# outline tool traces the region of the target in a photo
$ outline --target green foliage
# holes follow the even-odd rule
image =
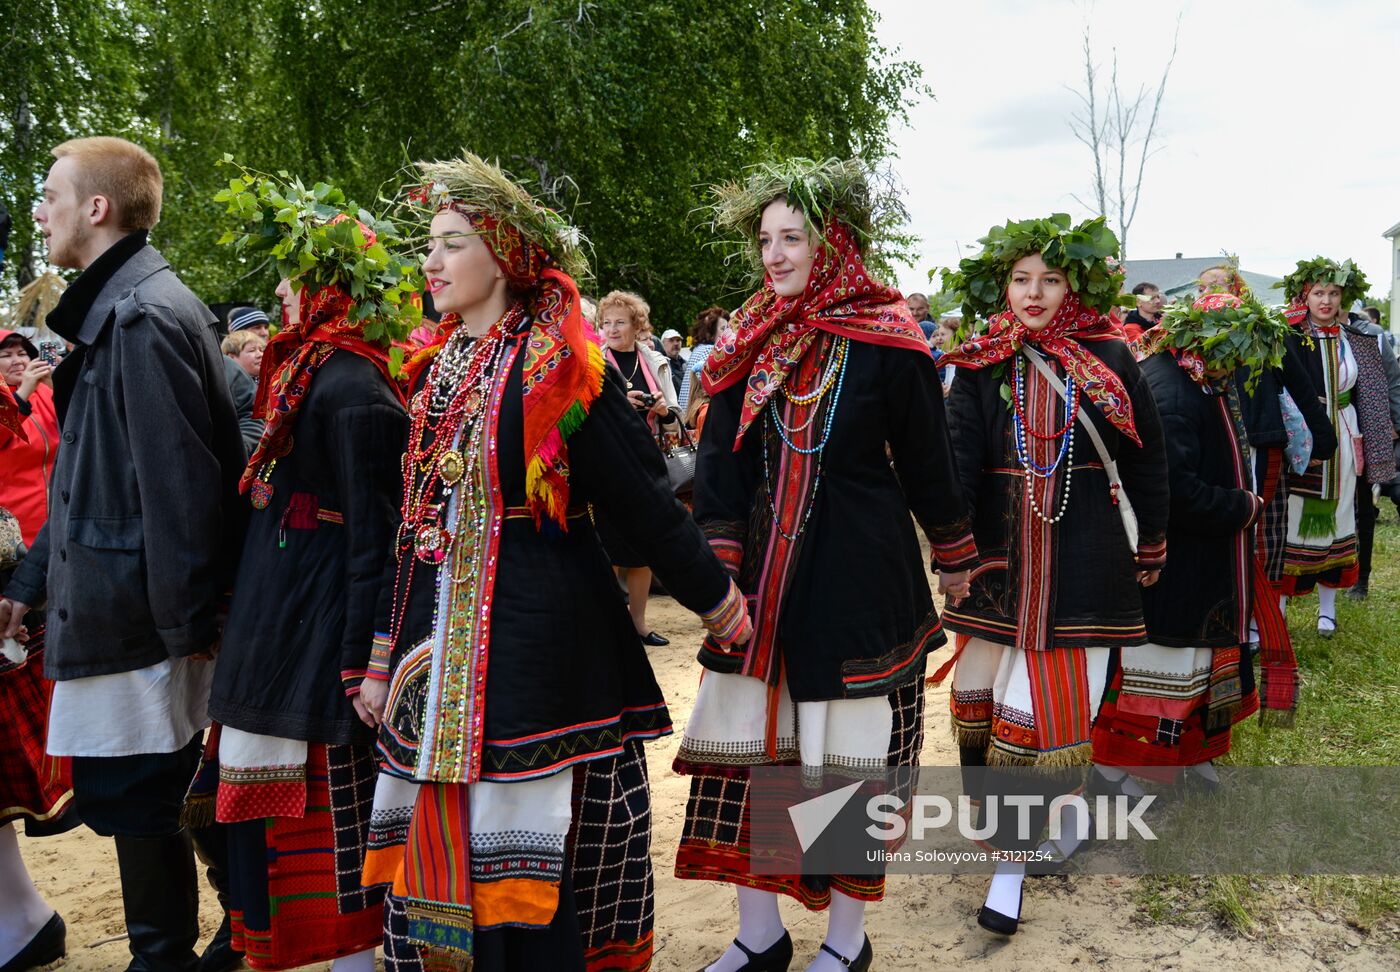
[[[1355,301],[1365,296],[1368,284],[1365,274],[1349,258],[1341,263],[1321,256],[1308,260],[1298,261],[1295,270],[1273,286],[1283,288],[1287,299],[1291,302],[1300,299],[1306,284],[1334,284],[1341,288],[1343,311],[1348,310]]]
[[[895,187],[859,158],[816,160],[799,157],[749,166],[743,179],[713,186],[712,228],[722,237],[715,244],[726,251],[726,260],[747,259],[754,283],[762,279],[763,271],[757,240],[762,214],[768,204],[781,197],[804,215],[810,236],[826,244],[823,227],[825,220],[833,215],[853,230],[865,261],[872,269],[890,275],[892,258],[909,260],[908,238],[897,233],[908,216]]]
[[[17,218],[14,246],[40,257],[26,213],[48,165],[47,149],[66,136],[100,131],[132,138],[155,152],[165,175],[164,213],[151,239],[203,299],[271,301],[274,271],[239,264],[230,248],[215,246],[220,211],[212,196],[224,185],[213,163],[226,152],[265,172],[316,173],[373,208],[413,158],[451,158],[466,148],[537,184],[544,204],[568,215],[592,243],[598,290],[634,289],[649,299],[658,327],[685,328],[709,304],[737,305],[744,276],[712,248],[695,218],[710,185],[731,179],[756,160],[794,156],[885,159],[891,122],[901,119],[920,68],[879,47],[867,0],[547,0],[408,0],[401,4],[367,4],[359,0],[134,0],[116,5],[93,0],[9,0],[0,18],[19,16],[23,41],[0,58],[0,187]],[[22,90],[33,105],[26,152],[13,145],[11,122]],[[11,35],[10,24],[0,24],[0,47]]]
[[[1241,367],[1248,367],[1247,389],[1252,393],[1264,371],[1281,367],[1286,348],[1285,340],[1292,330],[1279,313],[1261,303],[1250,294],[1239,300],[1238,305],[1204,309],[1189,301],[1179,301],[1167,306],[1155,331],[1156,349],[1168,348],[1194,351],[1201,355],[1208,370],[1233,371]]]
[[[219,163],[239,171],[213,198],[243,231],[231,228],[220,237],[219,244],[231,244],[236,254],[270,260],[281,277],[290,280],[294,287],[312,292],[334,286],[350,296],[349,321],[363,322],[365,339],[387,345],[404,340],[421,319],[421,305],[417,298],[424,284],[415,262],[406,259],[394,224],[350,203],[340,189],[321,181],[308,188],[284,171],[276,177],[246,169],[226,154]]]
[[[1124,272],[1118,261],[1118,240],[1102,216],[1073,225],[1068,214],[1058,213],[1046,218],[1012,222],[993,228],[979,242],[984,247],[978,255],[961,260],[957,269],[941,268],[944,289],[959,295],[965,324],[977,318],[987,318],[1006,309],[1005,292],[1013,264],[1026,255],[1039,252],[1048,267],[1065,270],[1069,285],[1085,306],[1104,314],[1116,306],[1131,306],[1132,298],[1121,295]]]

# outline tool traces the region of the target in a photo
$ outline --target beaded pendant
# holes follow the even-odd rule
[[[274,492],[274,487],[269,483],[258,478],[250,485],[250,503],[255,510],[264,510],[269,506]]]
[[[435,524],[427,524],[420,527],[415,536],[415,554],[419,560],[432,565],[440,564],[444,560],[450,537],[446,531]]]
[[[446,484],[454,486],[463,476],[465,467],[464,460],[461,454],[455,450],[448,450],[441,455],[438,461],[438,469],[441,480]]]

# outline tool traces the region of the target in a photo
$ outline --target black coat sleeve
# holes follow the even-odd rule
[[[1229,535],[1245,528],[1254,520],[1263,503],[1249,490],[1227,488],[1206,482],[1200,475],[1202,443],[1215,438],[1206,434],[1197,417],[1176,413],[1163,414],[1162,420],[1168,460],[1171,512],[1173,529],[1193,534],[1210,536]]]
[[[971,569],[977,562],[977,553],[971,530],[971,523],[956,471],[937,367],[928,355],[899,353],[890,356],[894,363],[885,387],[888,441],[900,485],[909,506],[929,540],[935,569],[953,572]]]
[[[1282,369],[1282,382],[1300,411],[1313,437],[1312,459],[1327,461],[1334,456],[1338,445],[1337,437],[1325,407],[1319,399],[1319,391],[1311,379],[1301,356],[1305,352],[1296,338],[1289,338],[1289,349],[1284,357]]]
[[[1135,427],[1141,444],[1135,444],[1125,436],[1120,436],[1117,461],[1124,488],[1130,497],[1138,521],[1139,537],[1138,565],[1143,569],[1158,569],[1166,560],[1166,531],[1170,509],[1169,474],[1161,419],[1149,384],[1136,363],[1130,360],[1120,372],[1132,402]]]
[[[990,425],[982,413],[982,384],[990,379],[986,372],[963,369],[953,382],[947,401],[947,414],[957,477],[960,484],[966,509],[973,515],[983,484],[987,431]]]
[[[742,405],[743,385],[741,381],[712,397],[699,449],[693,501],[695,519],[718,557],[733,576],[738,576],[748,532],[748,523],[756,499],[761,468],[762,431],[757,420],[744,437],[740,448],[736,453],[734,446]]]
[[[367,668],[374,632],[384,567],[384,551],[390,548],[399,521],[402,484],[399,465],[383,458],[400,454],[408,431],[405,411],[388,404],[366,404],[340,409],[335,413],[330,431],[334,444],[336,490],[343,508],[345,545],[346,611],[341,653],[341,675],[348,693],[355,692]]]
[[[46,523],[39,530],[24,559],[15,569],[4,591],[4,596],[33,608],[39,607],[46,599],[49,551],[48,524]]]
[[[661,452],[640,416],[627,400],[621,377],[608,369],[601,392],[581,427],[568,441],[573,502],[589,501],[642,557],[676,600],[698,614],[707,614],[725,601],[731,582],[683,504],[674,496]]]

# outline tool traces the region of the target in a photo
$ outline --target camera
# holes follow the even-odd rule
[[[640,405],[648,409],[653,408],[658,400],[658,396],[645,392],[640,394]]]

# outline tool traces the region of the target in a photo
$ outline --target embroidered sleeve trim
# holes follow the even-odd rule
[[[716,607],[701,615],[701,619],[707,629],[721,645],[731,645],[742,633],[747,626],[748,616],[745,598],[736,583],[731,579],[727,594]]]
[[[362,669],[356,670],[342,670],[341,675],[341,679],[344,685],[345,694],[351,698],[359,694],[361,683],[367,675],[366,671]]]
[[[1140,541],[1136,560],[1139,568],[1148,570],[1159,569],[1165,564],[1167,543],[1165,536],[1159,539],[1150,541]]]
[[[370,659],[363,677],[383,681],[388,681],[390,676],[390,664],[393,646],[391,638],[383,632],[376,632],[372,644]]]

